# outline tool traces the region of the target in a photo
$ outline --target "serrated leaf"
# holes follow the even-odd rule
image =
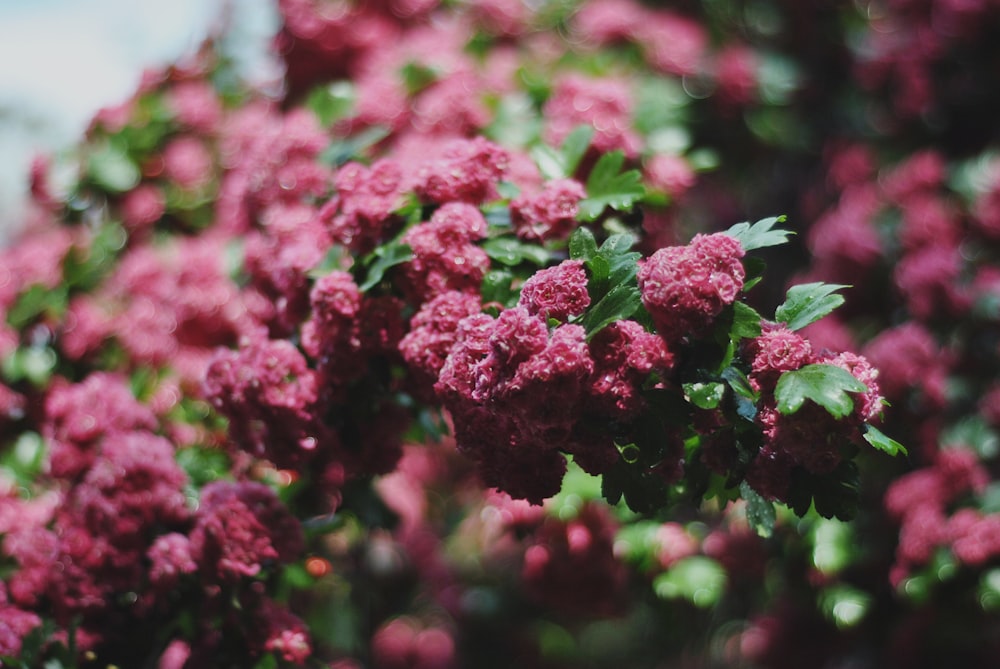
[[[845,300],[842,295],[836,294],[837,290],[850,287],[846,285],[816,282],[792,286],[787,292],[785,302],[776,308],[775,315],[775,321],[784,322],[790,330],[798,330],[824,317],[843,304]]]
[[[797,370],[784,372],[779,379],[775,389],[778,411],[783,414],[795,414],[807,399],[823,407],[833,416],[839,419],[848,415],[853,411],[854,403],[849,393],[859,393],[867,390],[866,386],[845,369],[829,364],[818,363],[805,366]]]
[[[506,270],[492,270],[487,272],[482,281],[480,293],[484,304],[498,303],[508,307],[513,306],[517,301],[516,291],[512,288],[514,277],[512,273]]]
[[[863,436],[866,441],[875,448],[893,456],[900,454],[908,455],[907,449],[900,443],[889,437],[873,426],[869,424],[865,424],[863,431]]]
[[[318,158],[321,163],[340,167],[350,161],[358,159],[367,149],[373,146],[389,135],[391,131],[387,126],[375,125],[361,131],[356,134],[333,143],[323,150]]]
[[[536,244],[525,243],[512,236],[502,236],[487,240],[482,244],[482,248],[490,258],[502,264],[513,267],[527,261],[539,266],[545,265],[550,260],[550,253],[542,247]]]
[[[369,266],[366,279],[359,287],[360,291],[365,292],[381,282],[386,272],[392,267],[409,261],[414,257],[411,249],[407,244],[394,242],[377,248],[373,253],[374,260]]]
[[[592,306],[587,310],[582,323],[588,334],[589,338],[605,327],[613,322],[626,319],[636,312],[641,305],[640,290],[635,286],[619,284],[611,289],[597,304]]]
[[[741,396],[756,402],[757,395],[751,386],[745,373],[738,369],[730,366],[725,369],[721,372],[721,376],[725,379],[734,392]]]
[[[565,178],[572,176],[589,147],[593,134],[593,128],[588,125],[581,125],[574,129],[564,140],[562,145],[559,149],[543,144],[536,145],[530,149],[529,154],[536,164],[543,177],[549,180]]]
[[[643,254],[630,250],[635,241],[634,236],[629,233],[619,233],[611,236],[603,243],[598,252],[598,256],[606,260],[609,268],[608,277],[611,284],[615,285],[632,282],[637,274],[638,262]]]
[[[568,245],[569,247],[570,258],[576,260],[588,260],[596,255],[598,250],[595,237],[589,229],[584,227],[579,227],[571,234]]]
[[[636,242],[635,236],[627,232],[613,234],[608,237],[600,247],[600,252],[606,256],[627,254]]]
[[[734,313],[732,326],[730,330],[730,337],[735,340],[758,337],[761,333],[761,322],[762,318],[758,312],[744,303],[738,301],[733,303],[733,307]]]
[[[535,163],[543,177],[547,180],[559,179],[565,177],[565,167],[561,153],[557,149],[544,144],[539,144],[531,148],[529,152],[530,156]]]
[[[696,382],[694,383],[686,383],[682,385],[685,395],[692,404],[702,409],[715,409],[721,402],[725,392],[725,384],[717,382]]]
[[[619,150],[602,155],[589,175],[586,186],[587,197],[579,202],[580,218],[586,221],[596,220],[607,207],[620,211],[629,211],[645,194],[641,174],[638,170],[630,170],[620,173],[624,160],[624,154]]]
[[[776,519],[776,513],[773,503],[763,497],[744,480],[739,486],[740,496],[746,503],[746,517],[749,525],[758,535],[765,538],[772,535]]]
[[[788,237],[794,233],[790,231],[781,229],[774,229],[774,224],[786,222],[786,216],[778,216],[760,220],[752,225],[748,222],[737,223],[724,233],[739,240],[744,251],[748,251],[787,243]]]
[[[565,176],[572,176],[576,171],[580,163],[590,146],[593,137],[594,131],[593,127],[589,125],[580,125],[570,132],[563,141],[561,149]]]
[[[601,255],[595,255],[586,261],[585,265],[589,272],[588,289],[594,302],[598,301],[607,291],[610,285],[611,269],[610,265],[605,257]]]

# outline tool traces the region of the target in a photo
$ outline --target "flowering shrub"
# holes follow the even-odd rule
[[[391,0],[363,3],[282,0],[275,51],[287,68],[281,93],[252,90],[237,80],[217,39],[188,60],[147,76],[132,98],[98,114],[74,153],[34,164],[32,218],[0,258],[0,663],[13,667],[316,667],[893,666],[995,666],[1000,628],[1000,530],[996,459],[1000,418],[998,173],[989,120],[1000,107],[978,69],[994,57],[996,8],[988,3],[894,2],[882,7],[816,2],[564,2]]]

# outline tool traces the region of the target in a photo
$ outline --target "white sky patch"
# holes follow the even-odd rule
[[[77,142],[96,110],[125,101],[134,91],[144,68],[162,67],[195,50],[209,32],[216,28],[225,0],[14,0],[0,0],[0,242],[19,227],[30,162],[35,154],[56,152]],[[248,3],[244,0],[230,0],[230,5],[241,11]]]

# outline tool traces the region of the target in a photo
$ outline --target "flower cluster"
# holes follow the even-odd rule
[[[226,40],[209,40],[191,60],[146,74],[132,98],[98,113],[74,155],[34,162],[30,221],[0,258],[0,663],[12,666],[288,667],[647,666],[695,662],[707,666],[993,666],[1000,604],[996,445],[1000,428],[1000,222],[994,120],[1000,99],[982,76],[996,60],[996,7],[987,2],[787,3],[589,1],[391,0],[364,3],[279,0],[275,53],[285,72],[280,86],[251,90],[231,67]],[[755,211],[790,215],[731,225]]]
[[[733,303],[742,289],[745,272],[740,260],[745,253],[736,239],[724,234],[697,235],[688,246],[662,248],[641,263],[637,277],[644,305],[654,319],[657,329],[666,340],[672,342],[690,334],[699,335],[721,313],[724,307]]]

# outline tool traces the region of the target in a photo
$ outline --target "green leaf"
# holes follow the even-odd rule
[[[27,431],[20,434],[13,445],[0,454],[0,468],[18,484],[26,488],[30,488],[42,472],[47,459],[46,441],[37,432]]]
[[[835,624],[838,629],[845,630],[854,627],[861,622],[870,609],[873,597],[863,590],[846,585],[835,585],[823,591],[820,597],[820,608],[829,620]]]
[[[540,144],[532,147],[529,153],[541,172],[542,176],[548,180],[565,178],[573,175],[589,147],[593,134],[593,128],[588,125],[582,125],[575,128],[564,140],[561,148],[557,149],[544,144]]]
[[[407,90],[408,95],[412,96],[433,84],[438,80],[440,73],[434,68],[417,61],[410,61],[403,66],[400,71],[404,84]]]
[[[776,514],[773,503],[764,498],[744,480],[739,487],[741,497],[746,503],[746,518],[751,528],[761,537],[770,537],[773,531],[776,520]]]
[[[863,428],[863,436],[866,441],[875,448],[893,456],[900,454],[908,455],[907,449],[900,443],[889,437],[873,426],[869,424],[865,424]]]
[[[261,656],[259,660],[253,665],[253,669],[278,669],[279,665],[277,660],[274,654],[268,653]]]
[[[62,267],[65,286],[84,291],[92,290],[115,267],[114,258],[121,252],[128,240],[128,235],[122,225],[111,221],[105,221],[93,235],[88,246],[75,245],[69,249],[63,259]]]
[[[542,176],[547,180],[559,179],[565,176],[565,168],[562,156],[558,149],[549,146],[544,144],[539,144],[531,148],[529,152],[530,156],[537,166]]]
[[[486,137],[498,144],[509,147],[527,147],[537,140],[541,123],[534,106],[529,95],[519,92],[515,92],[502,97],[496,106],[491,124],[482,130]]]
[[[576,171],[580,163],[590,146],[593,137],[594,131],[593,127],[589,125],[580,125],[573,130],[563,141],[561,149],[563,163],[564,173],[567,177],[572,176]]]
[[[391,268],[409,261],[414,257],[411,249],[407,244],[400,242],[393,242],[379,247],[373,253],[374,260],[368,268],[367,279],[358,287],[362,292],[366,292],[379,283],[383,279],[386,272]]]
[[[348,81],[340,81],[317,87],[311,91],[306,100],[306,105],[316,116],[322,126],[328,127],[336,121],[346,117],[353,111],[357,95],[353,84]]]
[[[640,290],[635,286],[620,284],[611,289],[597,304],[590,307],[584,316],[582,324],[590,337],[611,323],[629,318],[641,307]]]
[[[717,407],[721,402],[725,392],[725,384],[717,382],[696,382],[692,383],[686,383],[682,385],[685,395],[692,404],[702,409],[712,409]]]
[[[483,304],[498,303],[511,308],[517,301],[518,297],[517,292],[512,288],[514,277],[512,273],[506,270],[491,270],[485,275],[481,284],[481,294]]]
[[[599,255],[607,260],[609,268],[609,279],[613,285],[632,281],[635,277],[638,267],[637,263],[642,253],[630,251],[636,240],[631,233],[617,233],[606,239],[599,249]]]
[[[94,183],[112,193],[120,193],[130,190],[139,182],[141,175],[139,168],[127,153],[125,146],[120,146],[121,142],[109,142],[98,146],[87,157],[86,165],[88,174]]]
[[[787,292],[785,302],[776,308],[775,315],[775,321],[784,322],[790,330],[798,330],[818,320],[827,315],[844,303],[844,297],[835,291],[851,286],[836,284],[828,284],[821,282],[814,282],[791,287]]]
[[[175,461],[187,474],[193,486],[199,489],[208,483],[220,479],[226,478],[230,475],[231,463],[229,455],[224,451],[216,448],[196,446],[191,446],[176,450]]]
[[[610,280],[611,276],[611,268],[609,263],[605,257],[601,255],[596,255],[586,261],[585,266],[589,271],[588,290],[594,303],[598,302],[607,292],[611,284]]]
[[[501,236],[487,240],[482,244],[482,248],[490,258],[502,264],[512,267],[519,265],[526,261],[539,266],[547,264],[550,258],[550,253],[540,245],[523,242],[512,236]]]
[[[641,174],[638,170],[629,170],[620,174],[625,155],[619,150],[602,155],[592,170],[586,184],[587,197],[579,203],[580,218],[585,221],[594,221],[609,207],[618,211],[629,211],[645,194]]]
[[[648,135],[659,129],[670,127],[671,129],[687,127],[687,109],[692,100],[686,92],[678,79],[665,76],[655,76],[643,79],[640,85],[636,87],[636,99],[633,114],[635,128],[644,135]]]
[[[800,409],[805,400],[811,400],[823,407],[833,416],[839,419],[848,415],[853,411],[854,403],[849,393],[859,393],[867,390],[866,386],[845,369],[829,364],[818,363],[805,366],[797,370],[784,372],[779,379],[775,389],[778,411],[783,414],[793,414]]]
[[[6,315],[8,324],[15,329],[21,329],[39,316],[46,314],[57,317],[64,313],[68,300],[66,286],[60,286],[51,289],[40,284],[33,284],[18,296],[17,300],[12,304]]]
[[[725,232],[739,241],[744,251],[748,251],[787,243],[789,237],[793,232],[781,229],[774,229],[774,224],[786,222],[786,216],[779,216],[760,220],[753,224],[746,222],[738,223]]]
[[[806,476],[808,489],[812,492],[814,508],[821,516],[828,519],[833,518],[848,521],[856,517],[860,495],[860,476],[856,462],[852,460],[843,460],[831,474],[822,476]]]
[[[653,582],[653,589],[657,596],[663,599],[673,599],[682,598],[701,608],[707,608],[717,603],[724,592],[727,580],[726,572],[716,560],[705,556],[696,555],[684,558],[675,563],[669,570],[656,577]]]
[[[578,227],[571,235],[569,241],[569,248],[570,258],[576,260],[588,260],[596,255],[598,250],[595,238],[592,232],[587,227]]]
[[[321,163],[328,165],[341,166],[350,161],[358,159],[365,150],[373,146],[389,135],[391,131],[387,126],[376,125],[367,128],[354,135],[335,142],[322,151],[318,158]]]
[[[37,387],[42,388],[47,385],[55,369],[59,359],[55,350],[48,346],[41,345],[37,346],[22,346],[17,348],[0,362],[0,373],[8,383],[16,383],[23,380],[27,380]]]
[[[730,331],[730,338],[735,340],[758,337],[761,333],[761,324],[762,318],[758,312],[751,307],[742,302],[737,301],[733,303],[733,322]]]

